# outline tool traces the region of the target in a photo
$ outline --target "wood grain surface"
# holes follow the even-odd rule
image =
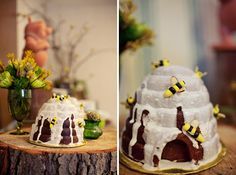
[[[218,131],[220,135],[221,139],[226,146],[227,147],[227,151],[226,155],[222,161],[216,166],[205,171],[198,173],[200,175],[236,175],[236,126],[221,125],[218,127]],[[134,171],[133,171],[128,168],[120,163],[119,172],[120,170],[120,175],[139,175],[144,174]]]
[[[71,148],[53,148],[34,145],[29,142],[29,135],[21,136],[10,135],[9,133],[0,134],[0,174],[64,174],[62,175],[71,174],[98,174],[96,175],[105,174],[115,174],[117,170],[117,161],[116,130],[109,128],[105,128],[103,135],[99,139],[95,140],[87,140],[87,144],[83,146],[79,147]]]

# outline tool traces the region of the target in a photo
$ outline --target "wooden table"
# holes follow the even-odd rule
[[[220,135],[222,141],[223,141],[227,148],[227,152],[225,157],[224,158],[218,165],[212,168],[207,170],[197,174],[200,175],[236,175],[236,126],[233,126],[221,125],[218,127],[218,131]],[[135,172],[129,169],[125,166],[120,163],[120,175],[141,175],[142,173]]]
[[[39,146],[29,143],[29,135],[19,136],[11,135],[7,133],[0,134],[0,174],[23,174],[27,175],[30,174],[34,175],[43,174],[43,175],[48,174],[60,174],[64,175],[71,174],[80,174],[84,175],[91,174],[95,175],[108,174],[115,174],[117,170],[117,157],[116,134],[116,130],[109,128],[105,128],[103,135],[99,139],[95,140],[87,140],[87,144],[83,146],[74,148],[52,148]]]

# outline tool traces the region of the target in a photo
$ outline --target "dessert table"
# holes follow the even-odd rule
[[[64,174],[62,175],[71,174],[83,174],[81,175],[90,174],[98,175],[105,174],[116,174],[117,170],[117,157],[116,134],[116,130],[110,127],[105,128],[102,136],[96,140],[86,140],[86,145],[80,147],[70,148],[55,148],[45,147],[34,145],[29,142],[29,135],[18,136],[14,135],[10,135],[9,132],[0,134],[0,174],[51,174]],[[29,128],[25,128],[26,131],[31,129]]]
[[[236,126],[223,125],[219,125],[218,128],[218,129],[220,136],[221,139],[225,145],[227,149],[227,151],[226,155],[220,163],[216,166],[205,171],[198,173],[200,175],[221,175],[225,174],[230,175],[235,175],[236,173]],[[130,174],[135,175],[139,175],[144,174],[132,170],[128,168],[124,165],[120,163],[120,167],[119,167],[121,175],[125,175]]]

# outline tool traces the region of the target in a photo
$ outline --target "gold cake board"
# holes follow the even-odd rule
[[[174,175],[183,174],[189,174],[198,173],[202,171],[206,170],[215,166],[221,161],[226,154],[226,148],[222,141],[221,142],[222,148],[216,159],[206,164],[199,167],[198,169],[194,170],[173,169],[168,169],[160,171],[160,170],[153,171],[149,171],[145,169],[142,168],[141,163],[135,161],[129,158],[123,153],[120,150],[120,162],[125,166],[130,169],[141,173],[152,174],[158,174],[156,175],[163,174],[170,174]]]

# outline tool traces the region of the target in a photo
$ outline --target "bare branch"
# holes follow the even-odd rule
[[[88,61],[93,58],[93,57],[102,53],[105,53],[110,51],[111,52],[114,50],[110,48],[107,48],[98,50],[91,49],[90,52],[79,61],[72,66],[71,71],[71,72],[75,72],[76,74],[77,70],[78,69]]]

